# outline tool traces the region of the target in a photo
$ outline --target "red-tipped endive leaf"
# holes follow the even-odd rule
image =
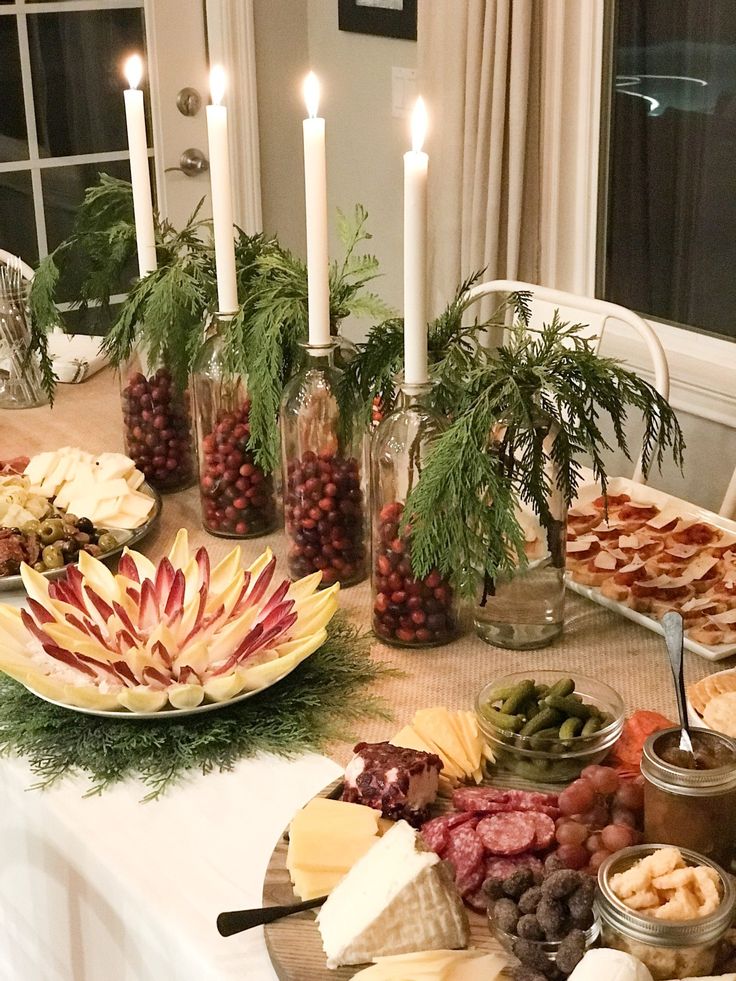
[[[163,663],[168,669],[172,669],[173,665],[172,659],[167,649],[161,641],[157,641],[153,646],[152,653],[160,658]]]
[[[66,622],[76,629],[94,638],[104,647],[109,650],[114,651],[114,647],[112,647],[98,626],[87,618],[80,618],[73,614],[67,614],[65,618]]]
[[[105,601],[92,589],[87,584],[84,588],[87,598],[101,616],[103,620],[107,622],[113,614],[113,608]]]
[[[121,681],[119,674],[110,663],[104,662],[85,654],[77,653],[77,657],[82,661],[89,664],[95,668],[98,674],[110,677],[117,682]]]
[[[140,603],[140,590],[133,587],[127,587],[125,591],[125,595],[129,597],[137,607]]]
[[[258,642],[247,649],[239,656],[237,660],[239,664],[243,664],[248,658],[252,656],[257,652],[272,645],[278,639],[289,631],[297,619],[297,614],[292,614],[281,622],[264,631]]]
[[[181,645],[182,649],[200,630],[206,607],[207,599],[207,587],[203,584],[199,590],[199,598],[197,611],[195,619],[191,629],[184,640]]]
[[[113,602],[113,608],[115,613],[118,617],[126,630],[134,637],[138,638],[140,640],[137,630],[126,610],[117,602]]]
[[[294,600],[288,600],[275,608],[270,612],[268,616],[261,621],[265,630],[268,630],[277,625],[291,614],[294,604]]]
[[[240,593],[230,612],[229,620],[235,619],[238,616],[250,605],[248,601],[247,594],[249,587],[251,578],[251,574],[247,570],[243,572],[244,578]]]
[[[121,660],[119,661],[113,662],[113,666],[125,684],[129,687],[134,687],[140,684],[139,680],[135,676],[127,662]]]
[[[276,565],[276,557],[272,557],[256,580],[247,598],[249,605],[256,605],[263,597],[273,576]]]
[[[154,688],[160,690],[168,688],[172,679],[166,676],[153,666],[148,666],[143,669],[142,674],[144,682]]]
[[[78,656],[53,644],[47,644],[43,648],[51,657],[64,663],[89,677],[96,679],[96,673],[93,668],[84,663]]]
[[[66,586],[71,593],[77,597],[77,603],[83,606],[84,602],[83,591],[84,579],[77,565],[72,565],[67,568],[66,581]]]
[[[159,619],[159,612],[154,584],[147,578],[143,583],[141,589],[141,597],[138,620],[138,628],[147,631],[154,628]]]
[[[27,630],[38,640],[43,644],[49,641],[49,637],[35,621],[25,609],[21,608],[20,613],[22,621]],[[49,620],[43,622],[56,622],[53,617]]]
[[[209,556],[206,549],[202,546],[196,551],[195,558],[199,569],[200,587],[205,587],[206,592],[209,592],[210,576],[210,563]]]
[[[248,651],[251,645],[258,645],[263,632],[263,624],[256,624],[249,632],[242,642],[223,664],[209,673],[213,677],[226,673],[236,665],[240,657],[244,652]]]
[[[289,580],[284,580],[276,590],[272,594],[261,610],[258,617],[258,621],[263,621],[273,609],[277,607],[284,599],[289,589],[291,584]],[[292,599],[291,603],[292,607],[294,602]]]
[[[36,622],[40,624],[47,623],[55,620],[56,618],[43,607],[37,600],[30,598],[28,600],[28,605]]]
[[[54,584],[56,588],[55,591],[54,601],[64,603],[76,610],[86,613],[86,608],[83,599],[76,594],[65,582],[60,581]]]
[[[200,679],[195,670],[189,665],[185,665],[180,666],[177,680],[182,684],[201,684]]]
[[[118,575],[123,576],[133,582],[138,583],[140,582],[137,566],[129,554],[126,552],[121,557],[118,564]]]
[[[185,593],[186,583],[184,575],[180,568],[175,574],[169,590],[168,597],[164,609],[164,614],[169,618],[180,616],[183,610],[183,604]]]
[[[154,585],[159,605],[161,606],[163,597],[167,596],[174,579],[174,569],[168,557],[163,557],[158,564]]]
[[[134,637],[128,630],[119,630],[115,635],[116,646],[122,655],[130,648],[138,646],[140,641]]]

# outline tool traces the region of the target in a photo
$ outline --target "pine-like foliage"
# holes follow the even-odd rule
[[[462,386],[454,386],[453,418],[447,431],[437,440],[406,506],[406,520],[411,522],[413,568],[420,577],[437,567],[466,595],[474,595],[478,577],[507,574],[524,561],[523,534],[515,513],[519,503],[530,507],[545,527],[550,523],[549,494],[555,489],[569,505],[577,496],[586,457],[605,492],[607,479],[605,454],[612,449],[601,428],[604,417],[611,423],[618,447],[631,459],[625,428],[630,410],[642,417],[644,425],[642,460],[644,473],[661,466],[668,450],[681,467],[684,448],[683,434],[671,406],[651,385],[612,359],[600,357],[579,326],[563,322],[556,313],[551,323],[536,331],[528,325],[528,296],[513,297],[518,319],[506,343],[496,349],[474,351],[472,368],[464,372]]]

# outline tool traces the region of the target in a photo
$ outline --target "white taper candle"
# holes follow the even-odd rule
[[[311,71],[304,82],[304,95],[309,116],[303,122],[306,218],[308,287],[309,343],[313,345],[327,345],[330,341],[330,311],[326,169],[325,150],[325,119],[317,117],[319,98],[319,81]]]
[[[212,103],[206,107],[209,152],[211,193],[219,312],[228,315],[237,311],[238,304],[230,163],[229,152],[227,110],[221,103],[224,95],[226,84],[225,72],[221,66],[213,66],[210,76],[210,84]]]
[[[146,128],[143,92],[138,89],[143,73],[143,64],[139,55],[133,55],[125,62],[124,73],[130,87],[124,91],[124,96],[136,233],[139,269],[139,275],[143,277],[157,268],[157,264]]]
[[[427,122],[426,112],[423,100],[419,97],[412,114],[412,150],[404,154],[404,342],[405,382],[409,384],[422,384],[428,380],[427,358],[426,248],[427,244],[427,189],[428,155],[421,149],[425,138]]]

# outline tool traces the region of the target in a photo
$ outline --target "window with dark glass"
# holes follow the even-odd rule
[[[736,0],[619,0],[615,5],[609,95],[608,140],[601,214],[602,239],[599,254],[599,295],[652,317],[729,338],[736,338]]]

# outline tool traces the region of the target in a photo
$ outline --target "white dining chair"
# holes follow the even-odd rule
[[[600,346],[606,329],[611,322],[621,323],[629,327],[639,335],[644,342],[653,364],[654,388],[665,398],[669,397],[669,370],[665,351],[654,331],[641,317],[624,307],[610,302],[524,282],[509,280],[495,280],[478,284],[470,290],[471,303],[484,297],[525,291],[532,293],[532,314],[530,322],[532,326],[550,322],[556,309],[564,321],[586,324],[584,335],[595,341],[596,351]],[[640,458],[635,468],[633,478],[637,483],[644,481]]]

